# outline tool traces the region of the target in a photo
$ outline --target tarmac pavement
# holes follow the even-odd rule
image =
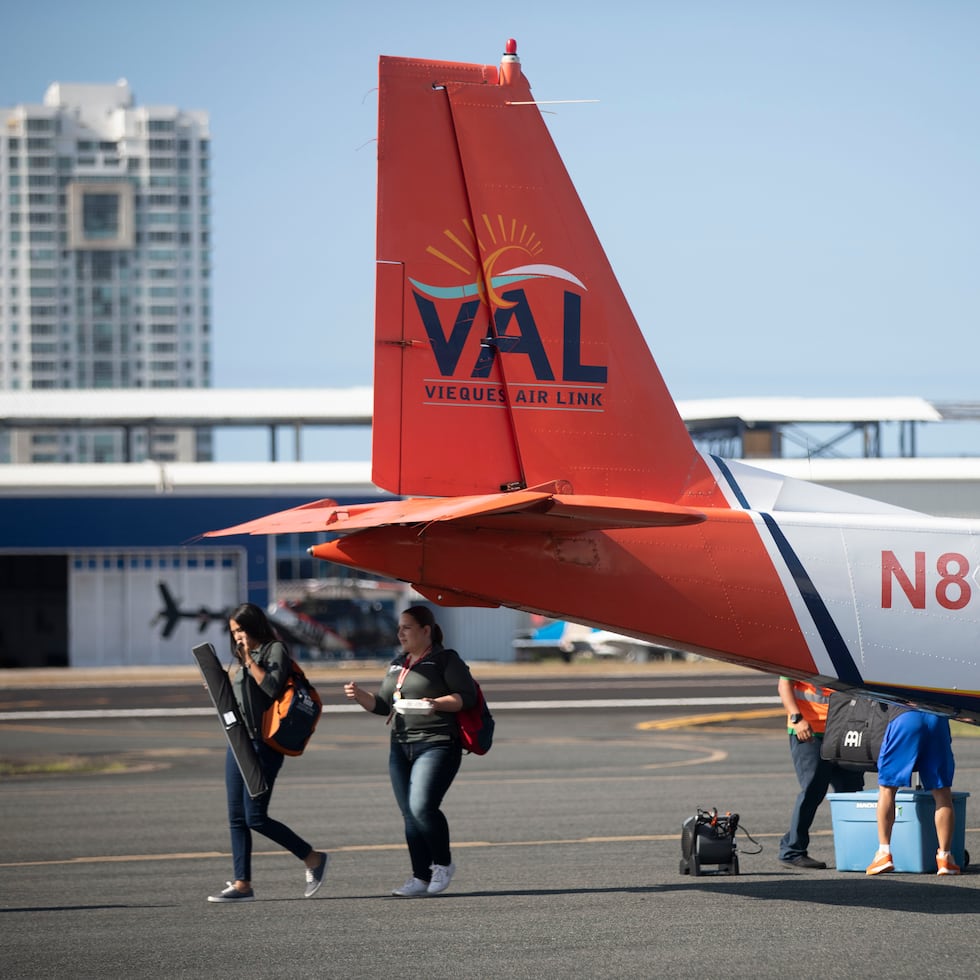
[[[223,787],[223,736],[211,718],[104,718],[0,722],[0,756],[115,760],[119,771],[15,776],[0,779],[0,961],[4,977],[211,977],[240,972],[257,977],[432,978],[853,977],[869,970],[892,977],[979,976],[980,877],[836,872],[829,803],[820,807],[810,852],[832,864],[827,871],[800,872],[780,866],[775,855],[797,791],[784,731],[767,721],[656,730],[657,708],[501,710],[495,747],[485,758],[468,757],[446,801],[458,871],[449,891],[437,897],[407,900],[388,895],[409,873],[404,843],[386,772],[387,733],[382,719],[356,712],[326,716],[305,756],[287,761],[275,793],[273,813],[333,856],[325,884],[316,897],[304,901],[301,863],[261,838],[256,839],[254,902],[229,907],[205,902],[231,876]],[[740,813],[740,875],[681,875],[680,824],[700,806]],[[980,786],[980,739],[956,737],[958,791]],[[968,803],[966,847],[980,855],[980,830]]]

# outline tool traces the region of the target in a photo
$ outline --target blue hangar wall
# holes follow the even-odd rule
[[[138,494],[40,493],[0,497],[0,667],[101,666],[190,663],[190,646],[205,641],[228,645],[222,614],[244,600],[264,606],[272,599],[276,581],[276,539],[266,536],[201,537],[208,530],[231,526],[269,513],[308,503],[310,495]],[[161,584],[173,595],[184,615],[167,630]],[[325,535],[292,536],[298,551],[329,536]],[[362,503],[363,497],[346,497],[337,503]]]

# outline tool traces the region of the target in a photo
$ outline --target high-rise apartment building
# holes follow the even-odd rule
[[[210,139],[207,113],[168,106],[136,106],[127,81],[114,84],[51,84],[42,103],[0,109],[0,390],[96,388],[209,387],[211,376],[210,226]],[[125,434],[107,431],[64,433],[38,430],[0,436],[0,462],[102,462],[123,459]],[[210,432],[144,430],[130,434],[131,459],[210,460]]]

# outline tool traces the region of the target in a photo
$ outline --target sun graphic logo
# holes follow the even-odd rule
[[[454,285],[434,285],[409,276],[413,297],[441,378],[485,384],[537,384],[562,386],[562,391],[548,396],[548,403],[568,405],[571,399],[588,399],[592,411],[599,396],[595,390],[570,392],[566,386],[605,385],[607,377],[606,365],[583,362],[582,302],[587,289],[577,276],[557,266],[539,261],[546,248],[535,233],[516,219],[483,214],[475,224],[463,219],[462,231],[444,230],[442,243],[426,247],[426,254],[451,270]],[[561,296],[527,293],[526,283],[548,279],[561,284]],[[508,370],[501,376],[502,358],[506,358]],[[545,405],[535,392],[536,404]],[[527,396],[515,395],[515,402]]]
[[[532,279],[553,278],[566,281],[586,292],[586,286],[571,272],[556,266],[535,261],[544,250],[544,246],[533,231],[515,218],[506,219],[501,213],[493,217],[484,212],[475,228],[470,219],[462,219],[463,233],[446,228],[443,233],[445,243],[441,248],[430,244],[425,251],[460,273],[466,280],[463,284],[445,287],[425,284],[413,279],[409,280],[418,291],[435,299],[462,299],[474,297],[498,309],[510,309],[517,305],[515,301],[504,299],[499,291],[518,283]]]

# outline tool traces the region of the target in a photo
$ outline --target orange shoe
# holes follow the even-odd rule
[[[890,853],[883,853],[879,852],[866,870],[866,875],[874,875],[894,871],[894,864]]]
[[[960,867],[954,863],[951,853],[945,856],[937,855],[936,859],[937,865],[937,875],[959,875],[961,871]]]

